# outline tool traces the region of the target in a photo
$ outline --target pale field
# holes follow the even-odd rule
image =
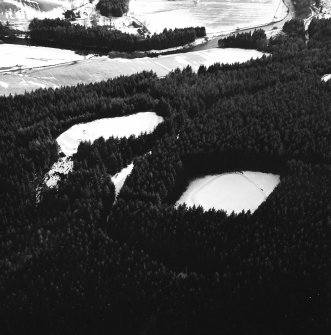
[[[198,1],[192,0],[177,0],[173,1],[163,0],[131,0],[130,5],[129,14],[135,17],[146,24],[149,30],[153,32],[159,32],[166,28],[179,28],[193,26],[205,26],[208,33],[222,33],[235,30],[241,28],[256,26],[272,22],[284,18],[287,13],[287,9],[281,0],[202,0]]]
[[[190,183],[187,189],[176,203],[176,206],[185,204],[189,207],[198,206],[202,206],[205,211],[213,208],[217,210],[224,210],[229,214],[233,212],[238,213],[249,210],[253,212],[257,209],[262,202],[264,202],[280,181],[279,175],[257,172],[245,171],[215,175],[209,175],[195,180]]]
[[[31,69],[31,68],[47,66],[76,61],[85,59],[86,57],[78,55],[75,51],[54,48],[31,46],[11,44],[0,44],[0,55],[1,59],[0,66],[0,73],[4,71],[8,71],[20,69]]]
[[[88,141],[92,142],[101,137],[105,139],[112,137],[127,138],[133,135],[138,136],[142,133],[152,133],[159,123],[163,122],[163,118],[152,112],[142,112],[127,116],[111,118],[105,118],[90,122],[74,125],[59,136],[56,140],[60,148],[60,153],[63,153],[65,156],[58,159],[44,177],[43,183],[50,188],[56,187],[61,179],[60,174],[68,174],[73,168],[73,162],[71,158],[77,151],[79,144],[84,141]],[[128,174],[130,174],[133,168],[133,163],[111,178],[114,183],[117,195],[123,184]],[[40,188],[38,188],[37,197],[37,202],[40,198]]]
[[[264,54],[256,50],[234,49],[223,49],[217,48],[213,49],[169,55],[152,58],[146,57],[133,59],[117,58],[111,59],[105,56],[78,61],[67,64],[40,69],[36,69],[21,71],[1,71],[0,78],[0,95],[21,94],[25,92],[29,92],[38,88],[54,88],[82,83],[91,83],[109,79],[124,75],[131,75],[143,71],[153,71],[161,78],[177,68],[183,69],[188,65],[192,66],[193,71],[197,71],[200,65],[209,66],[217,62],[230,64],[238,62],[241,63],[252,59],[261,58]],[[7,66],[14,66],[17,64],[13,56],[13,63]],[[37,53],[35,57],[39,57]]]

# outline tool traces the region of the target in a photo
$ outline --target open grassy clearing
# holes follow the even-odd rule
[[[80,83],[90,83],[108,79],[123,75],[129,75],[143,71],[153,71],[159,76],[165,76],[171,71],[177,68],[183,68],[190,65],[195,72],[202,65],[209,66],[217,62],[226,63],[244,62],[254,58],[260,58],[264,54],[255,50],[233,49],[212,49],[208,50],[199,51],[163,56],[156,58],[148,58],[128,59],[118,58],[110,59],[107,57],[98,57],[64,65],[26,71],[10,71],[0,73],[0,81],[9,86],[0,85],[0,95],[19,94],[41,88],[49,87],[54,88],[62,86],[73,85]]]
[[[217,210],[224,210],[229,214],[232,212],[239,213],[242,211],[249,211],[254,212],[263,201],[265,201],[270,194],[280,181],[280,177],[278,175],[256,172],[245,171],[243,172],[228,173],[217,175],[211,175],[199,178],[191,182],[189,186],[177,202],[175,206],[185,204],[189,207],[196,206],[201,206],[206,210],[214,208]]]

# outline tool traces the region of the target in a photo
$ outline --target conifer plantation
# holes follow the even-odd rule
[[[330,334],[331,245],[331,81],[321,81],[322,76],[331,72],[331,38],[329,32],[330,20],[312,21],[308,36],[301,35],[300,22],[289,24],[283,35],[270,40],[266,50],[273,55],[242,64],[202,66],[196,74],[188,67],[182,71],[177,70],[160,79],[150,71],[93,84],[55,89],[41,89],[21,95],[0,98],[0,334],[126,334],[173,335],[194,334]],[[278,173],[281,177],[280,184],[254,213],[227,214],[221,211],[173,206],[193,178],[209,174],[243,170]],[[75,124],[103,118],[128,115],[142,111],[154,111],[165,119],[153,133],[129,138],[98,139],[93,143],[81,143],[75,156],[73,171],[62,178],[57,189],[42,188],[40,202],[36,201],[37,190],[43,183],[44,175],[59,157],[56,137]],[[132,162],[134,166],[117,198],[111,177]]]

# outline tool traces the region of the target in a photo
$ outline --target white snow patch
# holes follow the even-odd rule
[[[85,141],[93,141],[101,137],[107,139],[110,137],[128,137],[132,135],[138,136],[142,133],[146,132],[149,133],[153,131],[157,125],[163,121],[163,118],[152,112],[143,112],[127,116],[111,118],[106,118],[86,123],[78,124],[73,126],[58,137],[57,140],[62,152],[66,155],[70,156],[77,152],[80,142]]]
[[[128,167],[123,168],[120,172],[113,176],[111,179],[115,186],[115,190],[116,198],[123,186],[126,179],[131,173],[135,164],[132,163],[127,166]]]
[[[60,174],[68,174],[73,168],[73,162],[70,158],[70,157],[65,156],[65,157],[60,158],[57,162],[53,164],[50,171],[45,175],[44,179],[44,183],[45,183],[47,187],[52,188],[57,186],[57,184],[61,178],[60,179]]]
[[[331,0],[322,0],[320,8],[319,7],[320,12],[318,16],[319,19],[323,18],[327,19],[331,17]]]
[[[5,89],[7,89],[9,86],[6,82],[0,81],[0,86],[4,88]]]
[[[327,74],[325,75],[320,79],[325,82],[326,82],[331,79],[331,74]]]
[[[254,212],[264,200],[265,201],[280,181],[279,175],[270,174],[258,172],[245,171],[241,172],[228,173],[217,175],[209,175],[195,180],[191,182],[188,188],[177,201],[176,206],[185,204],[189,207],[201,205],[206,211],[213,208],[217,210],[224,210],[229,214],[233,211],[239,213],[244,210]]]

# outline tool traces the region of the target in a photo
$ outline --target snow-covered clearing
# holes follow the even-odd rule
[[[159,32],[166,28],[180,28],[194,26],[205,26],[208,33],[218,33],[232,31],[241,28],[256,26],[280,20],[287,15],[287,9],[282,0],[236,0],[232,1],[226,0],[176,0],[172,1],[164,0],[131,0],[130,3],[129,15],[133,16],[146,24],[148,29],[153,32]]]
[[[0,44],[0,55],[1,59],[0,66],[0,73],[10,71],[16,70],[18,71],[26,69],[31,69],[37,67],[49,66],[63,63],[72,62],[85,59],[86,57],[76,54],[74,51],[54,48],[22,45],[10,44]]]
[[[126,179],[131,173],[135,164],[132,163],[127,166],[128,167],[123,168],[120,172],[113,176],[111,179],[115,187],[115,191],[116,197],[117,197],[119,193],[123,186]]]
[[[189,207],[201,205],[206,211],[213,208],[217,210],[224,210],[229,214],[233,211],[239,213],[244,210],[254,212],[263,201],[264,202],[280,181],[279,175],[270,174],[258,172],[245,171],[241,172],[228,173],[217,175],[209,175],[192,181],[187,189],[176,203],[176,206],[185,204]]]
[[[93,141],[101,137],[107,139],[111,137],[129,137],[132,135],[138,136],[142,133],[151,133],[159,123],[163,122],[163,118],[152,112],[142,112],[127,116],[101,119],[94,121],[75,125],[70,128],[59,136],[56,140],[60,148],[60,153],[62,153],[66,156],[60,157],[57,162],[53,164],[50,171],[46,174],[43,180],[47,187],[56,187],[61,178],[60,175],[69,173],[73,168],[73,162],[70,157],[76,152],[80,143],[84,141]],[[130,164],[127,168],[124,169],[112,178],[116,188],[117,193],[123,185],[127,175],[130,174],[134,164]],[[40,199],[40,192],[37,192],[37,199]]]
[[[331,74],[327,74],[325,75],[320,79],[325,82],[326,82],[330,80],[331,78]]]
[[[0,86],[0,95],[20,94],[34,90],[37,87],[32,83],[36,83],[40,86],[51,87],[51,88],[69,85],[76,85],[80,83],[90,83],[113,78],[123,75],[131,75],[143,71],[153,71],[161,78],[177,68],[182,69],[188,65],[192,67],[193,71],[197,71],[200,65],[209,66],[217,62],[224,63],[246,62],[251,59],[261,58],[264,54],[255,50],[214,48],[212,49],[162,56],[152,58],[148,57],[132,59],[118,58],[111,59],[105,56],[101,57],[95,57],[68,64],[45,68],[28,70],[21,74],[15,73],[0,73],[0,81],[7,83],[9,87],[5,89]]]
[[[143,112],[127,116],[101,119],[94,121],[75,125],[70,128],[59,136],[57,140],[61,150],[65,155],[70,156],[77,152],[79,144],[84,141],[90,141],[92,142],[98,138],[102,137],[106,139],[110,137],[128,137],[132,135],[138,136],[142,133],[149,133],[153,131],[157,125],[163,121],[162,117],[153,112]]]

